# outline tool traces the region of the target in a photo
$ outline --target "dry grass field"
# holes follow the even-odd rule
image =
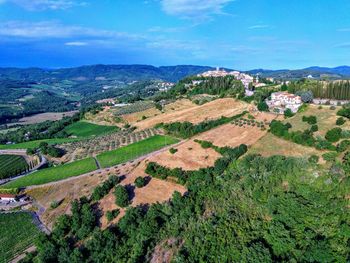
[[[113,108],[112,110],[110,106],[105,106],[104,109],[96,114],[86,113],[84,117],[85,117],[86,120],[92,123],[100,125],[106,125],[122,127],[125,124],[117,121],[113,113]]]
[[[238,114],[245,110],[249,109],[249,104],[230,98],[224,98],[212,101],[200,106],[196,105],[184,109],[166,112],[160,115],[154,116],[138,122],[132,123],[133,126],[135,126],[139,129],[144,129],[153,127],[158,123],[181,122],[187,121],[195,124],[206,120],[217,119],[223,116],[230,116]]]
[[[311,147],[307,147],[285,140],[279,138],[270,133],[268,133],[259,140],[249,149],[248,153],[253,154],[261,154],[262,156],[283,155],[287,156],[304,157],[308,157],[312,155],[316,155],[321,156],[323,152]]]
[[[197,136],[196,135],[196,139],[212,142],[214,145],[221,147],[229,146],[230,147],[235,147],[241,144],[245,144],[249,146],[254,144],[256,142],[267,133],[267,130],[263,131],[259,128],[246,125],[241,127],[237,126],[233,124],[227,124],[208,131]]]
[[[163,111],[164,113],[158,110],[154,107],[153,108],[138,112],[130,114],[122,115],[123,119],[129,123],[133,124],[142,120],[142,117],[145,116],[146,118],[150,118],[158,115],[165,114],[173,112],[192,108],[198,106],[195,104],[187,99],[181,99],[174,102],[165,105]]]
[[[317,117],[317,124],[319,128],[319,131],[315,133],[315,135],[320,134],[318,135],[324,136],[329,129],[336,127],[335,123],[338,117],[336,114],[341,107],[336,107],[336,110],[331,110],[329,106],[323,106],[320,110],[318,105],[309,105],[307,110],[305,112],[299,113],[293,117],[284,121],[292,124],[292,131],[303,130],[310,128],[310,125],[302,121],[302,116],[308,116],[313,115]],[[350,129],[350,123],[348,120],[344,125],[340,126],[343,129]]]

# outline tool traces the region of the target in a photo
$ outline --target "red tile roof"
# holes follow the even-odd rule
[[[11,194],[1,194],[0,192],[0,198],[15,198],[16,196],[17,195]]]

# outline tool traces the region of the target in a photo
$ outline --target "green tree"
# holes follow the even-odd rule
[[[114,194],[115,196],[115,202],[118,206],[123,207],[125,207],[129,205],[129,198],[128,193],[125,187],[121,185],[117,185],[119,186],[116,186]]]

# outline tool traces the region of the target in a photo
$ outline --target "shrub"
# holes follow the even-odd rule
[[[259,102],[257,106],[258,110],[261,111],[265,111],[265,112],[269,111],[269,108],[265,101],[261,101],[263,102]]]
[[[330,108],[330,110],[335,110],[336,108],[333,104]]]
[[[128,193],[125,187],[120,185],[119,185],[117,186],[116,186],[114,194],[115,196],[115,202],[118,206],[123,207],[125,207],[129,205],[129,198]]]
[[[316,125],[312,125],[310,129],[313,133],[314,132],[318,131],[318,125],[314,124]]]
[[[315,155],[311,155],[308,159],[309,162],[312,163],[318,163],[319,159],[319,156]]]
[[[327,132],[325,138],[330,142],[335,142],[339,141],[340,137],[341,139],[342,129],[338,128],[334,128],[328,131]]]
[[[284,112],[284,116],[287,118],[294,116],[293,112],[289,109],[286,109]]]
[[[303,122],[307,122],[308,124],[312,125],[317,123],[317,119],[316,116],[310,115],[312,116],[303,116],[302,119]]]
[[[171,154],[175,154],[178,150],[174,148],[170,148],[169,151]]]
[[[350,116],[350,108],[344,108],[340,109],[337,113],[337,115],[348,118],[349,120]]]
[[[344,124],[346,121],[343,117],[339,117],[336,121],[336,125],[340,126]]]
[[[348,149],[348,148],[350,145],[350,141],[348,140],[344,140],[340,142],[337,146],[337,152],[343,152]]]
[[[95,188],[92,194],[91,199],[95,201],[99,200],[103,197],[108,194],[111,189],[120,182],[120,178],[119,177],[115,175],[111,175],[104,183],[100,185]]]
[[[61,203],[62,202],[58,201],[55,200],[51,202],[50,207],[52,209],[54,209],[58,207]]]
[[[106,217],[109,223],[111,221],[119,215],[120,211],[119,209],[115,209],[111,211],[107,211],[106,213]]]
[[[137,188],[140,188],[146,185],[146,179],[143,177],[140,176],[136,178],[134,182],[134,183]]]
[[[331,162],[335,161],[335,159],[338,155],[338,153],[336,152],[329,152],[322,155],[322,156],[325,161]]]

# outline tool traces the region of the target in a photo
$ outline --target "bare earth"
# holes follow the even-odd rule
[[[182,122],[187,121],[196,124],[203,121],[208,120],[217,119],[223,116],[230,116],[238,114],[245,110],[248,110],[249,104],[230,98],[225,98],[212,101],[200,106],[196,105],[182,110],[178,110],[173,112],[164,113],[160,115],[155,116],[132,124],[139,129],[144,129],[152,127],[159,123]]]
[[[267,133],[267,130],[263,131],[259,128],[246,125],[241,127],[231,124],[227,124],[214,129],[210,130],[197,136],[196,139],[208,141],[212,142],[216,146],[222,147],[226,146],[233,147],[239,146],[241,144],[252,145],[256,142]]]
[[[197,169],[213,166],[216,160],[222,156],[211,148],[207,149],[202,148],[200,144],[193,141],[194,140],[190,140],[174,148],[178,150],[176,153],[172,154],[168,151],[165,151],[159,154],[153,156],[147,159],[147,160],[151,162],[155,162],[161,165],[172,169],[175,168],[181,168],[184,170],[199,170]]]

